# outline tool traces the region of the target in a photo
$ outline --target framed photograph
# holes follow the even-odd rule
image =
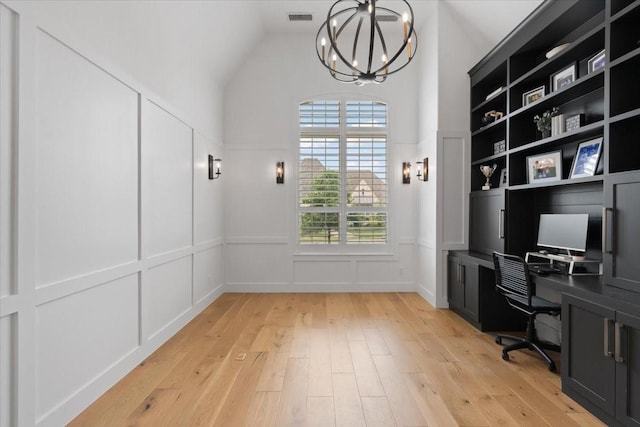
[[[606,62],[606,55],[605,50],[603,50],[591,58],[588,62],[588,73],[591,73],[596,71],[604,67]]]
[[[598,138],[580,143],[577,149],[573,162],[570,175],[570,178],[577,178],[594,176],[598,163],[602,147],[603,137]]]
[[[576,65],[572,63],[572,65],[558,72],[551,77],[551,85],[552,91],[557,91],[573,83],[576,79]]]
[[[523,94],[523,107],[536,101],[540,99],[545,96],[545,86],[542,86],[537,88]]]
[[[562,179],[562,153],[561,150],[537,155],[528,156],[526,160],[528,173],[528,183],[537,183],[551,181],[557,181]]]
[[[507,169],[505,168],[504,167],[501,171],[498,188],[499,187],[504,187],[508,186],[508,180]]]

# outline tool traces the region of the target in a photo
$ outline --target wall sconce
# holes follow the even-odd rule
[[[284,182],[285,172],[285,168],[284,161],[280,161],[276,163],[276,183],[279,184],[283,184]]]
[[[221,174],[221,159],[214,159],[212,155],[208,155],[208,165],[209,179],[212,180],[219,178]]]
[[[410,184],[410,180],[411,164],[410,162],[403,162],[402,167],[402,183],[405,184]]]
[[[423,161],[420,161],[416,162],[417,166],[417,176],[418,180],[425,182],[428,181],[428,158],[424,158]]]

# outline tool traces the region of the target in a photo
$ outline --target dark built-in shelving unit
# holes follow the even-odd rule
[[[523,255],[535,248],[539,218],[541,213],[588,213],[590,217],[586,257],[602,261],[605,273],[601,276],[582,280],[576,277],[544,279],[562,293],[562,390],[610,425],[640,426],[640,214],[640,0],[547,0],[470,71],[471,97],[470,231],[469,251],[455,251],[450,254],[450,307],[481,328],[484,313],[482,296],[470,295],[470,291],[491,287],[490,256],[493,251]],[[570,172],[579,144],[602,137],[602,151],[594,176],[570,179]],[[537,130],[533,118],[555,107],[566,117],[581,115],[581,127],[545,137]],[[561,179],[529,182],[528,157],[560,151]],[[571,83],[553,91],[552,75],[575,64],[575,80]],[[485,180],[479,166],[496,164],[496,170],[491,179],[491,190],[481,190]],[[523,94],[544,86],[544,96],[524,105]],[[605,51],[604,67],[590,67],[590,60]],[[565,43],[567,48],[550,57],[546,53]],[[500,112],[493,121],[482,120],[491,111]],[[495,146],[501,142],[505,150],[496,153]],[[465,268],[475,271],[461,275]],[[503,169],[507,180],[501,183]],[[507,329],[509,325],[491,325]]]

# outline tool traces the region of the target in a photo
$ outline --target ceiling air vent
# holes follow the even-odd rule
[[[312,21],[312,14],[308,13],[288,13],[288,18],[290,22],[307,21]]]
[[[398,21],[398,17],[394,15],[376,15],[376,17],[377,21],[382,22],[394,22]]]

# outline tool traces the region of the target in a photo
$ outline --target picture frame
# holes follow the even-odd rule
[[[603,137],[599,137],[594,139],[580,143],[577,148],[576,154],[574,158],[570,174],[570,179],[594,176],[595,174],[602,149],[603,141]]]
[[[558,181],[562,179],[562,150],[540,154],[528,156],[526,159],[528,183],[530,184],[553,181]]]
[[[524,93],[522,97],[522,105],[523,107],[532,103],[544,97],[545,95],[545,86],[540,86],[540,87]]]
[[[500,188],[509,186],[508,185],[508,180],[507,169],[505,168],[504,167],[501,171],[499,180],[499,184],[498,187]]]
[[[606,51],[602,50],[591,58],[588,62],[588,73],[591,73],[596,71],[604,67],[606,63]]]
[[[568,86],[573,83],[576,79],[576,67],[575,63],[552,75],[550,85],[551,91],[555,92]]]

